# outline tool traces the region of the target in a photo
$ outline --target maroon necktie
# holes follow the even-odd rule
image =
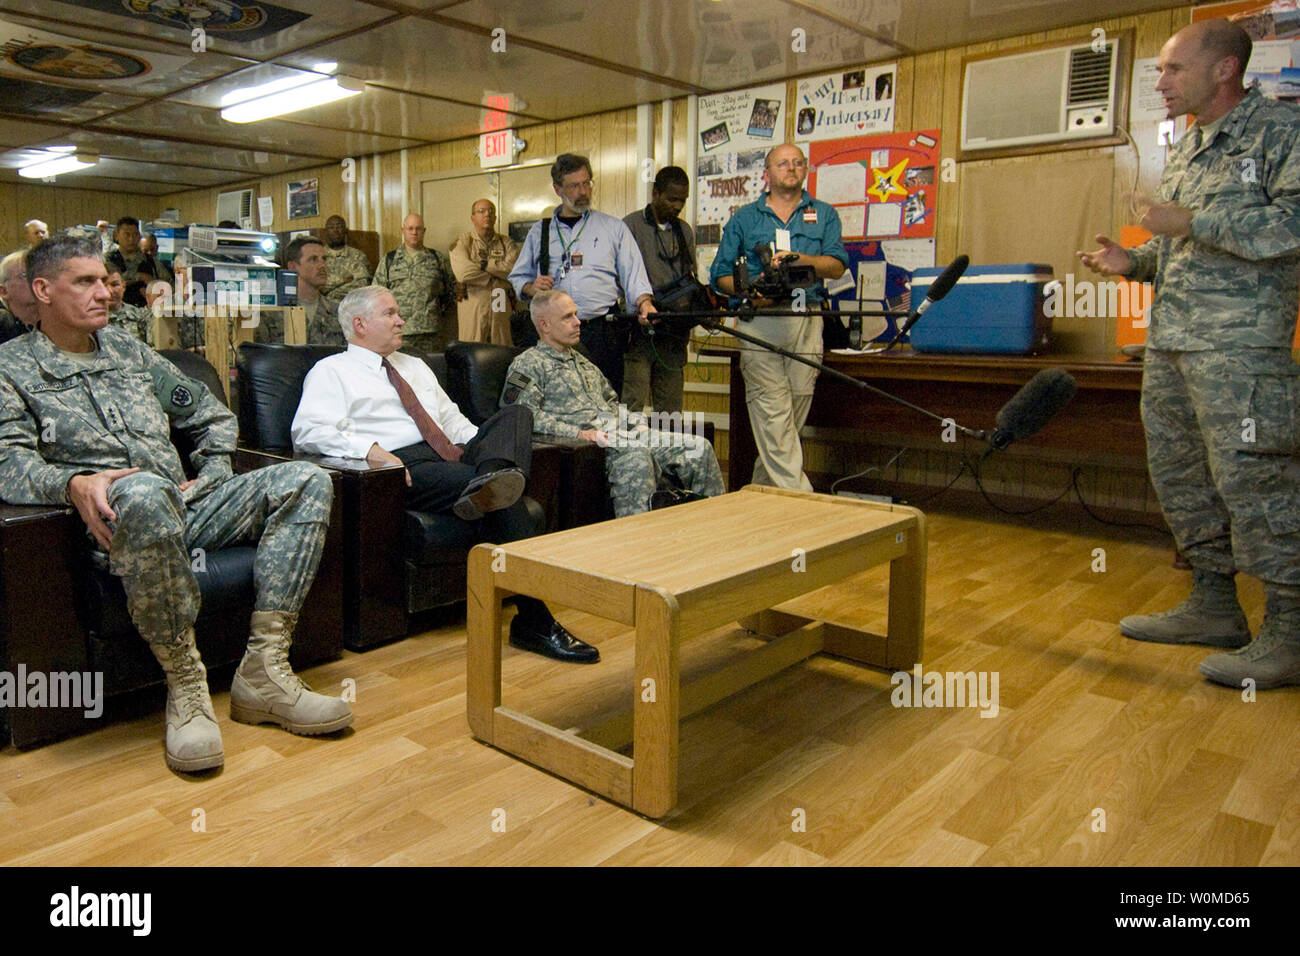
[[[447,461],[460,461],[464,450],[450,441],[446,435],[432,419],[421,404],[409,385],[389,362],[385,357],[381,363],[405,410],[414,421],[423,438],[440,457]]]

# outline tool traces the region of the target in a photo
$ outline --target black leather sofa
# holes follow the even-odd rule
[[[162,706],[162,671],[130,620],[120,579],[108,573],[106,557],[91,547],[83,521],[68,507],[0,505],[0,669],[17,678],[20,667],[27,673],[103,673],[103,695],[111,703],[132,697],[131,709]],[[197,575],[203,604],[195,626],[198,645],[213,686],[224,685],[244,651],[253,603],[253,546],[241,546],[205,553]],[[343,595],[342,504],[338,479],[324,555],[301,615],[290,656],[297,669],[339,656],[343,646]],[[84,715],[84,708],[17,707],[0,709],[0,740],[24,748],[63,736],[95,729],[99,722]],[[204,383],[218,398],[224,395],[217,372],[200,356],[184,351],[163,351],[185,374]],[[240,453],[233,464],[241,472],[262,465],[262,459]],[[183,435],[172,434],[187,469],[189,448]]]

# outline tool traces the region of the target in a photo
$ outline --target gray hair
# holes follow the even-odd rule
[[[66,234],[61,234],[41,242],[27,253],[26,260],[29,281],[37,277],[53,280],[62,272],[67,261],[74,258],[87,258],[97,260],[102,264],[103,259],[102,248],[99,240],[84,238]]]
[[[26,250],[18,250],[6,255],[0,262],[0,283],[7,283],[21,274],[25,266]]]
[[[554,288],[540,292],[532,298],[529,308],[530,318],[536,323],[539,311],[543,309],[548,308],[562,295],[567,295],[567,293],[560,289]]]
[[[392,293],[386,287],[378,285],[369,285],[349,292],[341,301],[338,308],[338,319],[346,340],[350,342],[354,339],[353,320],[357,317],[369,318],[376,308],[379,296],[384,293]]]

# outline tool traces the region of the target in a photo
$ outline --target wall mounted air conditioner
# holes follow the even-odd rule
[[[254,225],[253,214],[255,199],[253,189],[246,189],[237,191],[220,193],[217,200],[216,221],[232,220],[240,224],[241,228],[252,229]]]
[[[1052,145],[1095,145],[1097,140],[1116,137],[1118,125],[1127,106],[1127,86],[1119,80],[1127,75],[1127,69],[1121,70],[1121,41],[1117,36],[1100,41],[1085,42],[1001,56],[971,59],[964,63],[960,148],[965,159],[977,158],[989,151],[1033,151],[1026,148]]]

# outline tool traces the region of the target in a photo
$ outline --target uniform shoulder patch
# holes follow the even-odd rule
[[[173,389],[171,393],[171,403],[178,408],[187,408],[193,404],[194,400],[193,394],[189,388],[184,385],[178,384]]]
[[[518,371],[513,371],[508,374],[502,397],[503,404],[510,405],[514,404],[523,390],[531,384],[532,380],[530,376]]]

